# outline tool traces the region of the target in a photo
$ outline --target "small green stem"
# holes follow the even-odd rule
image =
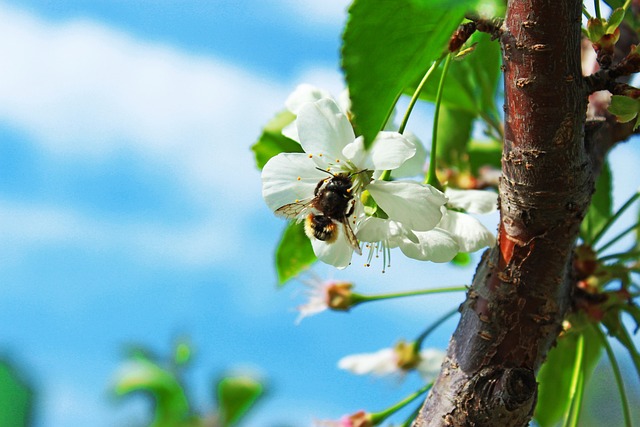
[[[420,389],[411,395],[394,405],[387,409],[383,411],[371,414],[371,418],[373,425],[380,425],[383,421],[396,412],[400,410],[429,390],[433,386],[433,381]]]
[[[429,78],[437,68],[440,64],[444,58],[444,55],[435,61],[427,71],[423,77],[421,81],[414,92],[408,106],[402,121],[399,127],[398,132],[402,134],[406,128],[409,118],[414,107],[418,99],[420,94]]]
[[[398,101],[401,97],[401,93],[398,93],[386,115],[385,119],[383,122],[383,126],[381,130],[383,130],[387,125],[393,113]]]
[[[400,427],[410,427],[413,422],[418,415],[422,406],[422,401],[411,414],[403,423]]]
[[[596,17],[596,18],[601,19],[600,5],[600,1],[598,0],[594,0],[594,6]]]
[[[421,348],[424,341],[432,332],[449,319],[459,312],[457,307],[448,312],[432,324],[416,338],[415,343],[415,351],[418,352]]]
[[[594,330],[598,336],[607,353],[613,371],[621,401],[625,423],[625,427],[630,427],[632,426],[630,410],[619,366],[612,348],[606,337],[600,328],[596,325],[592,324]]]
[[[598,241],[606,232],[610,227],[634,201],[640,197],[640,192],[636,192],[631,196],[615,214],[610,217],[593,239],[590,243],[591,246],[594,247]]]
[[[589,13],[586,7],[583,4],[582,11],[583,15],[588,19],[591,19],[592,17]]]
[[[581,387],[583,369],[582,368],[582,363],[584,352],[584,337],[581,333],[578,337],[576,352],[569,392],[569,398],[571,403],[567,413],[565,413],[563,425],[565,427],[574,427],[577,423],[577,415],[573,415],[577,412],[579,413],[579,408],[581,404],[581,395],[580,391]]]
[[[598,258],[598,262],[603,262],[608,261],[614,259],[623,260],[632,259],[638,257],[640,257],[640,251],[629,251],[627,252],[615,253]]]
[[[603,252],[618,241],[624,237],[629,233],[633,231],[640,226],[640,223],[636,223],[625,230],[623,231],[601,247],[601,248],[597,249],[598,254],[599,253]]]
[[[626,0],[625,5],[624,3],[623,8],[625,11],[628,10],[628,9],[631,4],[631,0]]]
[[[355,293],[351,293],[351,299],[354,305],[366,302],[397,298],[413,296],[435,294],[439,293],[467,291],[467,286],[458,286],[456,287],[448,287],[425,289],[393,293],[389,293],[372,295],[366,295]]]
[[[435,105],[433,129],[432,136],[432,142],[429,168],[427,176],[426,183],[431,185],[442,191],[442,186],[437,177],[436,170],[437,135],[438,131],[438,122],[440,109],[444,88],[444,84],[451,60],[451,55],[447,55],[438,87]]]

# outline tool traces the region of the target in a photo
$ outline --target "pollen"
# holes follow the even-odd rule
[[[321,153],[317,155],[320,157],[321,157],[324,155]]]
[[[299,199],[297,199],[296,198],[295,203],[299,203]]]
[[[336,159],[336,163],[339,163],[340,161],[340,159]]]
[[[308,158],[312,158],[313,156],[314,155],[310,154],[309,153]]]
[[[297,180],[300,181],[301,179],[300,175],[299,177],[298,175]]]

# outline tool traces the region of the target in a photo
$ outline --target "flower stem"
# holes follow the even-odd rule
[[[621,375],[620,369],[611,346],[601,329],[597,325],[591,324],[594,330],[598,336],[607,353],[615,378],[619,393],[626,427],[631,427],[631,418],[628,400],[627,397]]]
[[[633,231],[640,226],[640,222],[639,222],[629,227],[629,228],[623,231],[615,237],[601,247],[601,248],[597,249],[598,254],[599,253],[603,252],[618,241],[629,233]]]
[[[410,395],[401,401],[387,409],[380,412],[371,414],[371,418],[373,425],[380,425],[383,421],[396,412],[400,410],[429,390],[433,386],[433,381],[420,389],[414,393]]]
[[[636,258],[636,257],[640,257],[640,251],[629,251],[627,252],[615,253],[598,258],[598,261],[601,262],[608,261],[614,259],[622,260]]]
[[[413,422],[418,415],[422,406],[422,401],[411,414],[404,422],[400,427],[410,427]]]
[[[584,352],[584,337],[582,333],[578,337],[576,353],[569,391],[569,398],[571,403],[564,418],[563,427],[576,427],[582,398],[583,374],[582,363]]]
[[[415,343],[415,351],[419,352],[424,341],[432,332],[457,313],[459,312],[457,307],[447,313],[437,320],[432,324],[416,338]]]
[[[594,0],[594,8],[595,10],[596,18],[600,19],[601,18],[600,5],[600,1],[598,0]]]
[[[399,133],[403,134],[409,119],[411,113],[426,83],[431,75],[437,68],[444,58],[444,55],[443,55],[435,61],[427,71],[419,84],[413,94],[406,111],[398,130]]]
[[[439,293],[467,291],[467,286],[458,286],[456,287],[448,287],[425,289],[393,293],[370,295],[366,295],[355,293],[351,293],[351,300],[354,305],[366,302],[389,299],[413,296],[435,294]]]
[[[593,247],[597,242],[605,233],[610,227],[634,201],[640,197],[640,192],[636,192],[631,196],[615,214],[610,217],[593,239],[589,244]]]
[[[431,149],[429,169],[427,176],[426,183],[431,185],[442,191],[442,186],[437,177],[436,170],[437,135],[438,129],[438,124],[440,108],[442,101],[445,80],[451,60],[451,55],[447,55],[438,87],[436,98],[435,107]]]
[[[589,13],[586,7],[583,4],[582,11],[583,15],[588,19],[591,19],[592,17]]]

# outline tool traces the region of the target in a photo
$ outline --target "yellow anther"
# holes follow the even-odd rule
[[[314,156],[311,154],[309,154],[308,157],[311,158]]]
[[[300,181],[301,179],[301,177],[297,177],[297,180]]]

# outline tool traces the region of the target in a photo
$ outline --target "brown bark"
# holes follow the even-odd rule
[[[505,136],[502,163],[503,174],[500,185],[500,222],[496,246],[484,254],[465,302],[461,306],[461,319],[452,339],[440,374],[413,427],[452,426],[526,426],[532,416],[537,394],[536,374],[561,329],[561,323],[569,307],[573,279],[572,250],[593,191],[594,182],[606,150],[612,143],[608,123],[589,130],[590,140],[585,144],[585,117],[588,88],[581,74],[580,55],[581,0],[509,0],[501,37],[505,82]]]

